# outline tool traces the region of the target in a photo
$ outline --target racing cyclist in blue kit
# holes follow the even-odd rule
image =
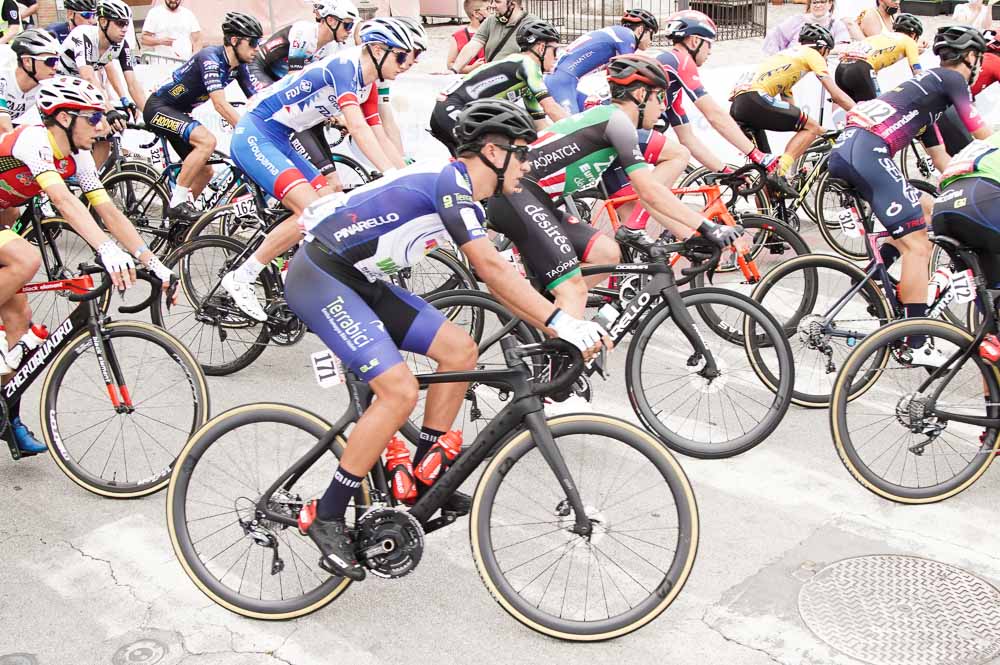
[[[361,31],[362,46],[339,51],[308,66],[299,74],[271,86],[253,99],[249,109],[236,127],[231,144],[231,154],[236,164],[257,184],[294,213],[270,232],[255,253],[234,271],[226,274],[221,284],[240,310],[257,321],[266,321],[267,316],[257,298],[253,285],[263,268],[300,241],[299,218],[305,208],[318,198],[317,189],[332,192],[320,170],[292,147],[292,137],[332,118],[341,120],[358,147],[380,172],[405,166],[403,158],[381,125],[375,83],[394,79],[413,64],[414,45],[409,28],[396,19],[385,18],[371,21]]]
[[[525,110],[506,100],[486,99],[468,103],[455,125],[458,159],[418,163],[348,193],[333,194],[310,205],[301,217],[307,244],[292,258],[286,281],[286,300],[292,309],[356,375],[367,382],[377,397],[353,427],[331,484],[319,500],[308,503],[299,517],[299,528],[313,539],[323,554],[319,564],[328,572],[355,580],[365,579],[365,571],[356,558],[344,517],[348,504],[390,440],[415,409],[419,386],[399,350],[427,355],[438,363],[437,371],[469,371],[477,364],[477,345],[470,335],[431,305],[387,280],[388,275],[421,259],[440,242],[455,242],[496,297],[529,323],[570,342],[589,355],[610,342],[600,325],[567,315],[538,294],[496,250],[483,227],[484,212],[477,202],[499,193],[513,193],[529,167],[527,142],[537,138],[534,122]],[[423,427],[415,458],[417,463],[453,424],[467,388],[466,384],[450,383],[432,385],[427,394]],[[470,498],[457,493],[450,500],[449,510],[467,514]]]
[[[200,215],[190,200],[198,196],[212,177],[214,171],[206,165],[216,147],[215,135],[191,116],[192,111],[209,99],[218,113],[235,128],[241,117],[226,99],[225,87],[235,79],[248,98],[253,95],[254,89],[248,65],[253,59],[263,31],[259,22],[252,16],[237,12],[228,12],[222,23],[224,45],[205,47],[172,74],[172,79],[148,97],[142,114],[149,130],[167,140],[183,161],[167,212],[168,218],[191,222],[196,221]]]
[[[556,63],[552,73],[545,76],[545,85],[554,100],[571,114],[582,112],[587,95],[578,90],[579,80],[584,76],[608,64],[613,57],[632,53],[649,48],[652,38],[659,29],[658,21],[649,11],[639,8],[627,9],[621,19],[621,25],[608,27],[590,32],[578,38],[567,47]]]

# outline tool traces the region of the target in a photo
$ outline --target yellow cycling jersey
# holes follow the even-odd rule
[[[919,67],[919,53],[917,43],[907,35],[893,32],[874,35],[866,38],[859,42],[852,43],[845,51],[842,60],[863,60],[869,63],[876,72],[897,62],[905,56],[912,70]]]
[[[826,60],[817,50],[809,46],[800,45],[780,52],[764,60],[754,72],[747,72],[737,83],[733,91],[733,96],[746,92],[754,91],[775,97],[782,96],[790,96],[792,87],[807,73],[812,72],[821,79],[829,75]]]

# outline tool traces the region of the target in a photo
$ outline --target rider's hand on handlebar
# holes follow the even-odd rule
[[[556,336],[571,343],[581,351],[585,360],[589,362],[603,347],[610,351],[614,345],[607,331],[599,323],[577,319],[556,308],[546,324],[555,331]]]
[[[779,167],[779,156],[772,154],[763,152],[757,148],[754,148],[747,156],[750,161],[765,167],[769,174],[774,172]]]
[[[152,272],[162,283],[162,290],[169,298],[169,305],[175,305],[177,302],[177,290],[171,288],[173,282],[177,281],[174,274],[157,256],[152,256],[145,264],[148,270]]]
[[[738,225],[734,226],[721,225],[705,220],[697,229],[700,234],[710,240],[718,246],[723,249],[732,245],[743,234],[744,228]]]
[[[114,287],[121,291],[135,285],[136,279],[135,267],[132,257],[118,246],[114,240],[108,239],[97,250],[102,264],[110,275]]]
[[[118,109],[111,109],[106,114],[106,119],[114,132],[121,132],[125,130],[127,124],[128,118],[127,114],[123,111]]]

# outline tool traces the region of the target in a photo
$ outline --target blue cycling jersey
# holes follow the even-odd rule
[[[231,81],[236,80],[248,98],[254,94],[254,88],[248,66],[242,63],[235,69],[231,69],[226,58],[224,46],[210,46],[202,49],[172,74],[172,80],[159,88],[154,94],[167,102],[171,108],[188,113],[208,99],[209,94],[225,88]]]
[[[569,74],[578,78],[606,65],[614,56],[634,53],[636,46],[636,35],[632,30],[624,26],[612,26],[590,32],[578,38],[569,45],[557,61],[553,71]]]
[[[361,272],[371,281],[382,279],[419,261],[442,243],[452,242],[459,247],[473,240],[486,237],[483,209],[474,199],[467,169],[462,162],[433,161],[417,163],[350,192],[327,196],[307,207],[299,221],[308,240],[317,239],[336,257]]]
[[[69,23],[66,21],[59,21],[46,26],[45,29],[56,37],[60,43],[64,42],[71,30]]]

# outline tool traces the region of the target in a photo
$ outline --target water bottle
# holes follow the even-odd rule
[[[414,476],[426,485],[432,485],[442,472],[447,469],[459,454],[462,444],[462,434],[458,431],[449,431],[441,436],[424,457],[414,471]]]
[[[985,336],[979,347],[979,354],[981,358],[990,363],[995,364],[1000,360],[1000,341],[995,334],[990,333]]]
[[[386,450],[386,468],[389,476],[393,494],[398,501],[411,502],[417,498],[417,489],[414,477],[414,471],[409,451],[404,442],[394,436],[390,441]]]
[[[620,315],[620,311],[610,303],[607,303],[600,308],[592,321],[602,326],[606,331],[610,331],[611,327]]]
[[[48,336],[48,329],[43,325],[37,325],[32,323],[27,331],[15,345],[6,352],[5,358],[7,363],[11,370],[16,370],[27,355],[42,344]],[[3,343],[6,347],[6,334],[4,330]]]

